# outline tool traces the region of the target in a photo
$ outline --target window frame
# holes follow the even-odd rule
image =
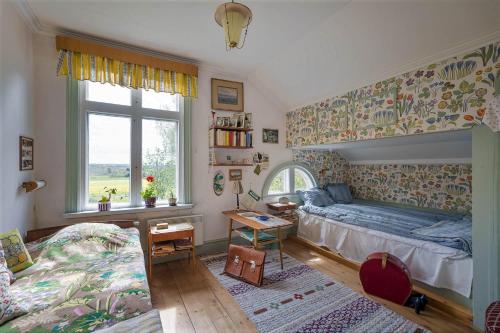
[[[295,169],[299,169],[305,173],[310,179],[312,181],[313,187],[316,187],[318,183],[317,179],[307,165],[297,162],[286,162],[279,165],[272,170],[266,178],[264,184],[262,191],[262,198],[268,198],[284,196],[292,196],[297,195],[295,192]],[[289,168],[289,187],[290,193],[269,194],[269,189],[275,177],[279,175],[279,173]]]
[[[130,165],[130,200],[129,204],[114,203],[113,208],[131,208],[143,206],[142,198],[140,194],[142,187],[142,119],[170,121],[177,122],[177,135],[176,180],[177,198],[184,198],[184,138],[183,96],[176,94],[178,111],[169,111],[142,107],[142,89],[130,89],[131,106],[91,101],[87,100],[87,81],[78,81],[79,97],[79,148],[79,176],[77,202],[77,211],[84,211],[97,210],[97,205],[88,204],[88,185],[89,137],[89,114],[95,114],[109,116],[116,116],[129,117],[131,122],[130,135],[131,140]],[[165,202],[161,201],[160,205]]]

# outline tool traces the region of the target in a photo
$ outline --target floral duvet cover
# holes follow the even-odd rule
[[[28,314],[9,321],[0,327],[0,333],[11,332],[30,332],[34,333],[55,332],[89,332],[114,325],[118,322],[140,315],[152,309],[150,294],[145,271],[144,260],[138,230],[134,228],[124,229],[110,224],[84,223],[66,227],[51,237],[38,242],[26,244],[28,249],[35,259],[35,265],[16,274],[17,279],[10,287],[10,291],[19,302],[28,308]]]

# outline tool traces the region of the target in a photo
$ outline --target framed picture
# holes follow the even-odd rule
[[[231,111],[243,112],[244,108],[243,83],[239,82],[229,81],[212,78],[211,83],[211,99],[212,109],[218,110]]]
[[[229,172],[229,180],[231,181],[235,181],[242,180],[242,169],[230,169]]]
[[[34,159],[34,140],[31,138],[20,136],[19,141],[19,162],[20,162],[19,166],[21,171],[26,170],[33,170],[34,166],[33,157]]]
[[[263,143],[273,143],[277,144],[279,140],[279,130],[277,129],[263,129],[263,134],[262,139]]]

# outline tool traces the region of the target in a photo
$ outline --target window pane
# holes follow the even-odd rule
[[[155,177],[155,184],[158,199],[165,201],[172,194],[177,197],[177,153],[178,149],[177,136],[177,122],[172,121],[152,120],[142,120],[142,132],[143,138],[142,143],[143,165],[142,169],[143,175],[143,190],[147,185],[145,177],[151,175]]]
[[[290,193],[289,188],[289,173],[290,175],[289,169],[285,169],[278,173],[273,179],[270,186],[268,193],[269,195],[278,194]]]
[[[145,108],[162,110],[171,111],[178,111],[178,96],[167,93],[161,92],[159,93],[153,90],[146,90],[142,89],[142,107]]]
[[[314,187],[313,182],[309,175],[301,169],[295,168],[294,185],[295,183],[295,191],[300,190],[306,190],[310,189]]]
[[[106,103],[131,106],[131,90],[127,88],[116,85],[114,86],[108,83],[104,83],[104,84],[97,82],[86,81],[86,99],[90,101]]]
[[[116,188],[118,193],[112,196],[112,202],[125,203],[130,202],[130,186],[131,134],[131,120],[127,117],[108,116],[93,114],[89,114],[88,145],[89,166],[88,167],[88,199],[89,203],[94,204],[98,202],[102,196],[107,196],[106,189]]]

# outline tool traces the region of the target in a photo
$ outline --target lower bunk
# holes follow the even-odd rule
[[[307,245],[358,270],[360,265],[372,252],[388,252],[400,258],[408,267],[414,280],[426,289],[415,290],[431,296],[431,302],[446,311],[454,313],[467,320],[473,318],[466,304],[471,294],[473,269],[472,260],[471,227],[471,217],[465,214],[451,213],[434,210],[425,210],[408,207],[403,208],[383,203],[356,200],[351,204],[337,204],[325,207],[303,206],[298,210],[299,219],[298,239]],[[455,304],[442,294],[455,295],[461,302]],[[445,288],[438,291],[433,288]]]

